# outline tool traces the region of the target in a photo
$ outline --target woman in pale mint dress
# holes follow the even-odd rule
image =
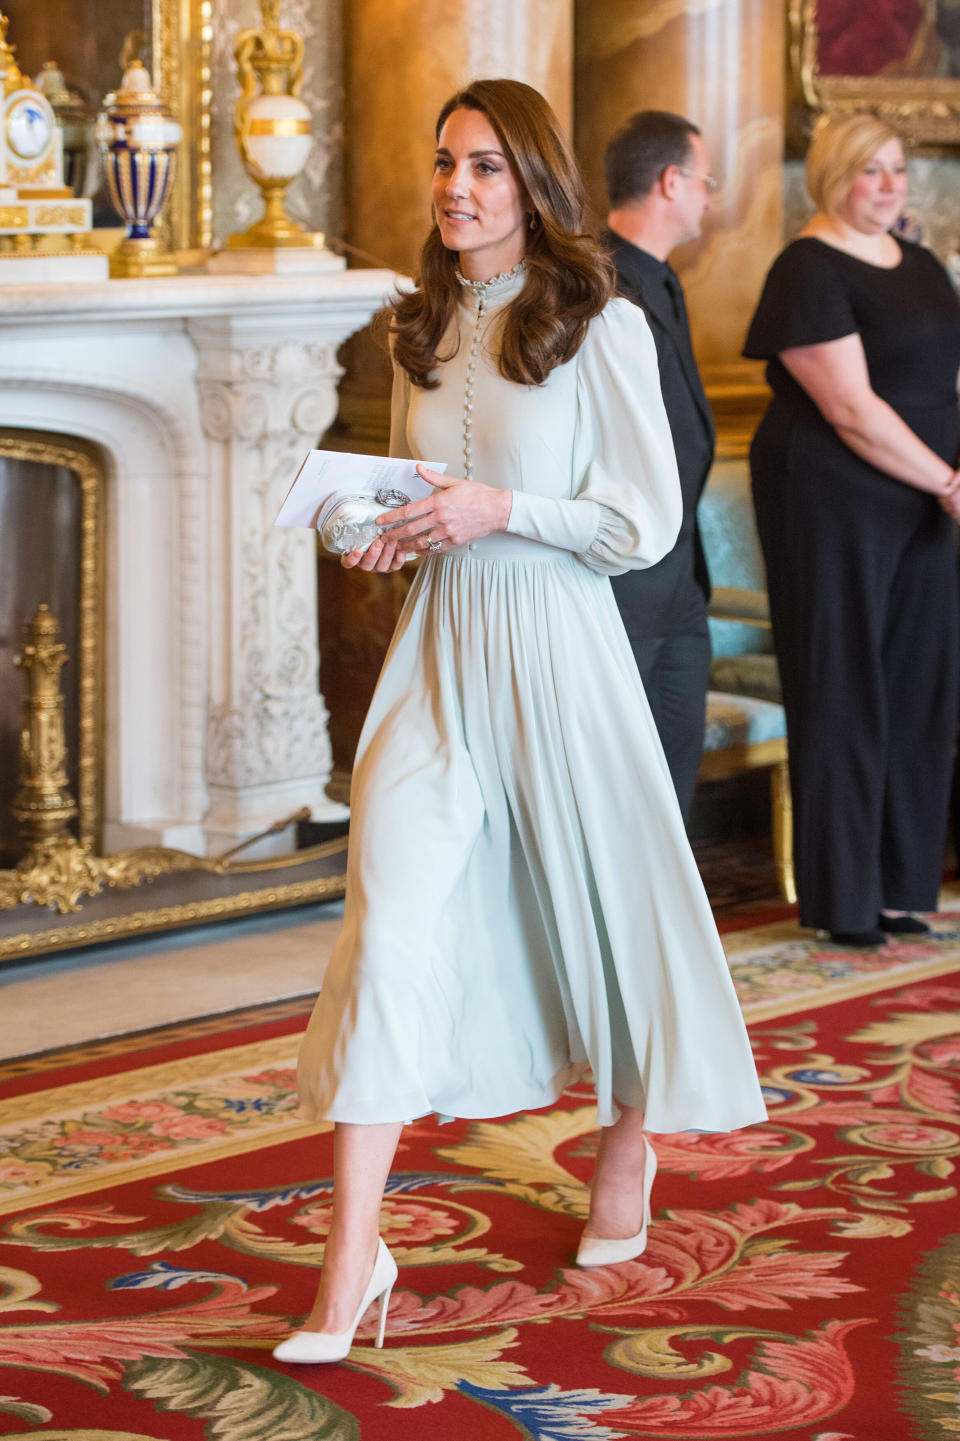
[[[514,80],[478,81],[445,105],[438,122],[431,230],[417,288],[394,302],[391,327],[395,371],[391,454],[447,461],[445,476],[423,468],[434,494],[384,518],[399,525],[343,564],[386,574],[415,552],[425,556],[399,621],[361,737],[355,771],[345,921],[300,1053],[299,1085],[302,1114],[335,1122],[335,1208],[317,1300],[304,1325],[274,1353],[286,1361],[341,1360],[366,1307],[379,1298],[382,1325],[397,1266],[377,1234],[381,1197],[403,1123],[426,1114],[477,1119],[551,1105],[578,1076],[593,1073],[602,1137],[579,1264],[616,1264],[644,1250],[656,1156],[644,1132],[728,1131],[766,1118],[740,1011],[608,577],[654,563],[672,548],[682,516],[679,487],[652,339],[641,311],[612,293],[609,265],[582,229],[582,181],[554,116],[538,92]]]

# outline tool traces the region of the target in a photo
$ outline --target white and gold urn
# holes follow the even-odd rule
[[[263,28],[241,31],[234,50],[241,90],[234,112],[234,131],[242,163],[263,194],[264,214],[245,232],[229,235],[225,249],[210,260],[213,269],[251,271],[294,271],[342,268],[343,261],[326,250],[324,233],[309,231],[289,216],[285,207],[286,191],[305,167],[313,143],[311,111],[299,94],[303,76],[304,41],[298,33],[280,28],[280,0],[260,0]]]

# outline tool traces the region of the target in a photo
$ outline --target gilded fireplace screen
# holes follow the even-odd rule
[[[104,753],[103,746],[104,602],[103,567],[104,466],[95,450],[61,436],[9,431],[0,437],[0,660],[0,868],[15,865],[24,851],[22,828],[14,813],[19,777],[24,678],[15,662],[23,647],[26,626],[42,604],[57,618],[68,658],[60,678],[66,757],[66,783],[76,803],[75,831],[79,841],[99,851],[101,842]]]

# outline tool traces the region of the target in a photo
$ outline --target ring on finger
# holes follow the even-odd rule
[[[436,553],[442,551],[443,546],[442,541],[427,534],[426,539],[426,543],[431,552]]]

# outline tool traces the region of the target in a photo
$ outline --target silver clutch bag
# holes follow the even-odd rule
[[[382,489],[374,493],[360,493],[343,490],[333,491],[323,503],[318,514],[316,524],[321,543],[328,552],[343,555],[355,549],[366,550],[375,538],[393,527],[376,525],[376,517],[385,510],[402,507],[410,503],[410,497],[398,489]]]

